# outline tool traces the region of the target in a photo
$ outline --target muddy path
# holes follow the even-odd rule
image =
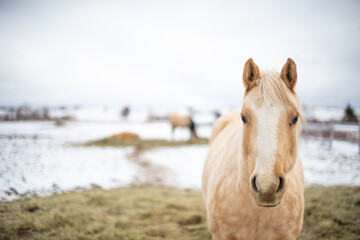
[[[134,151],[127,156],[130,161],[136,164],[139,168],[139,172],[134,178],[131,185],[134,186],[151,186],[162,187],[166,186],[165,177],[171,171],[167,168],[158,164],[153,163],[144,157],[145,150],[135,148]]]

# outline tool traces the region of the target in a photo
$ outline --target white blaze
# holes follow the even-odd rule
[[[257,177],[257,182],[258,186],[262,191],[266,191],[270,185],[275,184],[277,180],[274,175],[273,171],[276,160],[275,152],[277,147],[277,138],[278,124],[280,115],[282,108],[279,106],[267,106],[265,103],[262,107],[254,110],[257,121],[257,138],[256,142],[257,146],[257,153],[256,164],[254,173]]]

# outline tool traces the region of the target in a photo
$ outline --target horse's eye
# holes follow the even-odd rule
[[[295,125],[296,124],[298,120],[298,116],[294,117],[291,121],[290,126]]]
[[[248,121],[246,117],[245,117],[242,113],[241,118],[244,124],[248,123]]]

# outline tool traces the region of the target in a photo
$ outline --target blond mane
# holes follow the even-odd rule
[[[279,73],[275,70],[266,70],[261,72],[261,79],[258,80],[256,84],[258,85],[262,93],[262,96],[266,104],[276,103],[290,106],[293,109],[298,113],[299,119],[302,124],[306,124],[301,105],[297,96],[295,92],[290,91],[288,87],[280,77]]]

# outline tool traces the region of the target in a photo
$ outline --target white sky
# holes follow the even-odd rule
[[[87,105],[173,105],[218,107],[240,106],[244,91],[241,77],[244,63],[250,56],[262,68],[273,68],[280,70],[288,57],[293,58],[298,65],[298,81],[297,90],[304,105],[343,106],[348,102],[360,107],[360,1],[354,1],[256,1],[56,1],[0,1],[0,105],[10,105],[26,103],[40,105],[76,104]]]

